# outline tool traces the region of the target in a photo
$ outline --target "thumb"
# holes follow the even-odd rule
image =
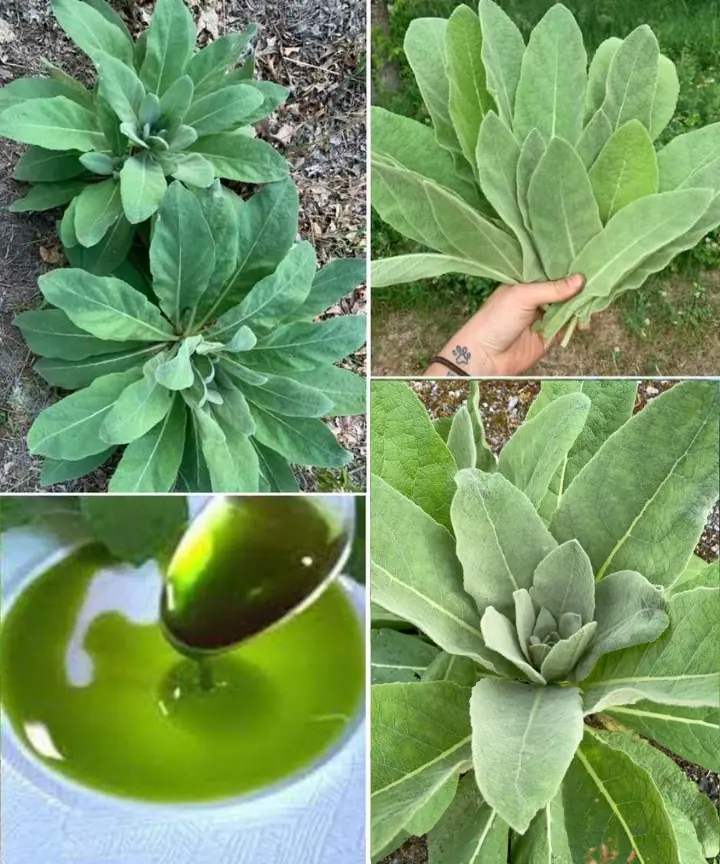
[[[579,293],[585,287],[585,277],[580,274],[575,274],[564,279],[541,283],[535,283],[523,286],[522,296],[524,304],[529,308],[536,309],[541,306],[566,300]]]

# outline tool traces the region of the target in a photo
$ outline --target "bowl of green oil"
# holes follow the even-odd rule
[[[227,807],[282,790],[339,753],[362,721],[364,698],[364,590],[341,575],[350,539],[353,499],[327,505],[321,497],[246,496],[223,500],[193,496],[194,519],[170,563],[149,562],[136,568],[115,560],[102,544],[84,543],[67,546],[30,528],[4,535],[0,664],[3,760],[25,780],[57,801],[75,804],[83,794],[112,798],[116,803],[148,807]]]

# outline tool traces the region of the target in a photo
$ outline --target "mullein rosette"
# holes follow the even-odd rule
[[[14,172],[15,179],[33,184],[28,194],[10,207],[14,211],[38,211],[68,204],[60,227],[64,245],[83,255],[83,266],[99,275],[109,275],[128,254],[138,226],[155,215],[173,179],[193,188],[208,188],[217,177],[250,183],[276,182],[288,176],[288,164],[269,144],[254,137],[253,125],[273,112],[287,98],[288,90],[273,83],[253,80],[253,60],[246,51],[258,28],[252,24],[242,33],[228,33],[195,52],[196,27],[184,0],[158,0],[148,29],[134,42],[122,18],[103,0],[53,0],[53,12],[62,29],[94,63],[97,79],[92,90],[47,62],[48,77],[27,77],[12,82],[0,92],[0,135],[30,145]]]
[[[351,459],[321,417],[365,413],[365,380],[336,364],[365,343],[366,325],[363,315],[346,315],[314,320],[366,278],[364,258],[336,259],[317,271],[315,254],[309,242],[297,242],[298,195],[290,179],[265,186],[246,202],[216,181],[207,189],[188,190],[177,180],[170,185],[159,208],[150,245],[150,274],[125,261],[113,276],[101,277],[76,268],[54,270],[40,278],[40,290],[53,308],[21,313],[15,320],[32,351],[42,356],[34,368],[51,386],[77,391],[42,411],[27,436],[31,452],[45,457],[40,481],[45,485],[81,477],[104,463],[121,447],[126,447],[110,481],[109,491],[296,491],[298,486],[289,464],[339,468]]]

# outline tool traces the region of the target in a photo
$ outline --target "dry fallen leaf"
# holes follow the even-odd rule
[[[273,133],[271,137],[283,144],[286,145],[291,141],[295,134],[295,127],[289,124],[283,124],[277,132]]]
[[[65,257],[60,246],[54,246],[50,247],[40,246],[38,251],[43,262],[52,266],[59,266],[65,262]]]

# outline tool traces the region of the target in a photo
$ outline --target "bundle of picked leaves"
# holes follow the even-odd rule
[[[372,109],[372,203],[383,220],[404,235],[434,251],[374,261],[373,285],[382,286],[456,272],[512,283],[562,278],[580,272],[587,278],[582,294],[548,309],[541,327],[547,339],[569,324],[568,339],[577,321],[585,323],[624,292],[640,287],[650,275],[665,268],[678,253],[691,248],[720,223],[720,122],[677,137],[657,152],[654,143],[674,115],[679,86],[674,64],[660,53],[655,35],[645,24],[624,39],[610,38],[600,45],[589,66],[580,28],[566,6],[554,5],[533,30],[527,46],[513,21],[491,0],[480,0],[479,15],[463,4],[447,19],[425,18],[412,21],[403,45],[432,121],[432,128],[379,108]]]
[[[69,203],[60,228],[65,246],[93,247],[85,265],[99,275],[107,275],[127,256],[137,226],[155,214],[168,188],[167,176],[193,187],[208,188],[217,177],[253,183],[278,181],[288,175],[287,162],[268,144],[253,137],[252,125],[271,113],[287,97],[287,90],[270,82],[252,81],[253,59],[234,69],[256,31],[254,24],[244,32],[224,35],[195,53],[196,28],[184,0],[158,0],[149,28],[135,43],[120,16],[103,0],[53,0],[53,12],[63,30],[92,60],[98,73],[93,91],[48,63],[49,78],[21,78],[4,87],[0,95],[0,135],[31,145],[19,163],[13,177],[33,184],[29,193],[10,207],[15,211],[44,210]]]
[[[150,277],[127,262],[111,277],[100,277],[79,269],[59,269],[40,277],[40,291],[55,308],[21,313],[15,320],[32,351],[43,356],[35,368],[49,384],[76,392],[42,411],[27,436],[31,452],[46,457],[40,481],[45,485],[80,477],[104,463],[120,446],[128,444],[110,483],[110,491],[293,491],[298,487],[288,463],[324,467],[341,467],[351,459],[320,417],[365,413],[365,379],[333,365],[365,342],[365,316],[338,316],[317,323],[312,320],[364,279],[364,259],[336,259],[317,272],[315,252],[307,242],[295,243],[298,227],[298,194],[290,179],[266,186],[245,202],[216,181],[210,189],[189,191],[178,180],[171,184],[159,209],[150,245]]]
[[[431,422],[419,400],[403,382],[374,382],[372,401],[371,565],[373,601],[372,672],[372,854],[377,861],[413,835],[427,834],[430,864],[570,864],[623,861],[701,864],[720,853],[720,822],[712,804],[670,759],[637,732],[705,768],[719,771],[720,693],[719,561],[708,564],[693,554],[719,492],[720,393],[717,382],[678,383],[633,416],[637,382],[544,382],[525,420],[496,458],[485,443],[477,390],[451,421]]]

